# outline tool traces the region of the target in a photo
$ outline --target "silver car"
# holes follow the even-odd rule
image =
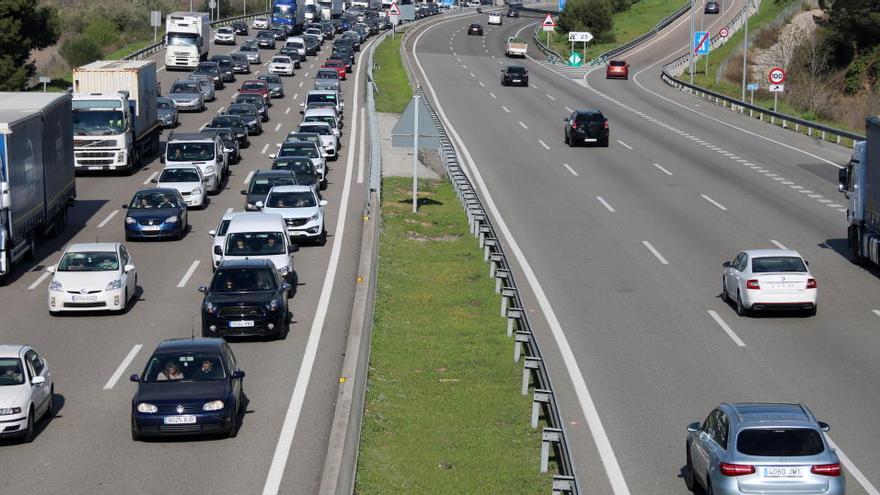
[[[260,49],[258,47],[251,45],[244,45],[239,48],[238,52],[243,54],[248,58],[249,63],[253,64],[257,64],[261,63]]]
[[[197,80],[191,79],[183,79],[174,81],[168,93],[168,97],[174,100],[176,106],[179,111],[203,111],[205,108],[205,101],[200,84]]]
[[[216,101],[216,95],[214,82],[211,76],[204,74],[192,74],[190,78],[198,82],[202,94],[205,101]]]
[[[179,123],[179,119],[177,107],[173,99],[166,97],[159,97],[157,100],[157,113],[162,127],[169,128],[175,128]]]
[[[340,81],[338,73],[335,69],[319,69],[316,74],[314,84],[314,89],[319,90],[333,90],[335,91],[340,89]]]
[[[800,404],[760,403],[722,403],[712,411],[703,423],[691,423],[687,429],[685,481],[689,489],[696,491],[701,487],[709,495],[737,495],[751,493],[767,493],[841,495],[845,494],[845,478],[839,459],[823,433],[831,430],[828,424],[817,420],[807,408]]]

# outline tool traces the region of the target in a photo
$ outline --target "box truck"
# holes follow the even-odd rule
[[[24,93],[0,92],[0,283],[5,283],[16,262],[34,257],[37,238],[44,236],[52,236],[61,232],[67,224],[67,210],[76,196],[73,158],[71,103],[70,94],[30,92]]]
[[[303,25],[306,21],[305,16],[305,5],[304,0],[273,0],[273,7],[271,19],[273,25],[285,26],[290,34],[298,34],[303,32]]]
[[[839,190],[845,194],[848,199],[847,217],[848,225],[847,239],[851,258],[855,263],[880,265],[880,116],[866,118],[866,141],[856,142],[848,165],[839,171]]]
[[[133,170],[141,164],[143,158],[156,154],[159,150],[159,136],[161,129],[157,113],[157,75],[155,62],[150,60],[118,60],[114,61],[97,61],[73,70],[73,126],[75,163],[78,170]]]
[[[176,12],[166,16],[166,30],[165,41],[166,45],[165,64],[167,69],[188,68],[195,68],[199,62],[207,59],[209,47],[210,23],[210,15],[206,12]]]

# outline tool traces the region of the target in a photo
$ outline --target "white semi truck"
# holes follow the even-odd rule
[[[207,59],[209,50],[210,16],[208,12],[176,12],[166,16],[166,30],[165,41],[166,45],[165,64],[167,69],[188,68],[195,68],[199,62]]]
[[[71,126],[71,96],[65,93],[26,92],[22,93],[0,93],[0,284],[5,283],[15,264],[22,260],[34,257],[37,238],[59,234],[67,224],[67,210],[76,197]]]
[[[854,147],[851,159],[845,168],[839,171],[839,190],[845,194],[848,199],[847,218],[849,224],[847,236],[851,258],[855,263],[880,265],[880,115],[866,119],[866,141],[857,142]]]
[[[155,62],[150,60],[116,60],[112,61],[97,61],[73,70],[73,126],[75,163],[78,170],[131,170],[138,167],[144,158],[158,153],[161,128],[157,113],[157,74]]]
[[[317,0],[321,18],[325,20],[330,20],[339,17],[344,11],[344,4],[343,0]]]

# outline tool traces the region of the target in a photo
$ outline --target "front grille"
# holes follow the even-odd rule
[[[90,290],[84,293],[81,291],[67,291],[68,293],[73,294],[79,295],[86,294],[93,294],[101,292],[101,290]]]
[[[114,140],[104,140],[96,141],[90,140],[74,139],[74,147],[115,147],[118,143]]]
[[[138,220],[138,225],[142,225],[151,226],[160,225],[163,223],[163,219],[142,219]]]
[[[116,151],[79,151],[75,152],[76,159],[85,158],[112,158],[116,155]]]
[[[106,307],[106,302],[102,301],[98,302],[81,302],[76,303],[70,302],[65,302],[63,307],[74,308],[89,308]]]
[[[296,218],[294,219],[287,219],[285,220],[288,226],[294,227],[301,226],[305,225],[308,221],[308,218]]]
[[[181,404],[183,407],[183,411],[178,412],[177,408],[178,404],[171,403],[169,404],[163,404],[157,405],[159,415],[160,414],[196,414],[202,412],[203,403],[197,403]]]
[[[251,317],[261,317],[265,316],[264,310],[258,306],[233,306],[229,307],[224,307],[219,309],[218,313],[218,317],[229,319],[235,319]]]

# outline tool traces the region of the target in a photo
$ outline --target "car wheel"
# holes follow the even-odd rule
[[[609,147],[609,139],[606,138],[605,140],[601,142],[601,146],[606,148]]]
[[[135,423],[133,418],[132,417],[131,428],[131,437],[133,441],[139,441],[141,440],[141,436],[137,433]]]
[[[126,288],[124,292],[124,297],[122,301],[121,302],[121,306],[119,310],[119,314],[125,314],[128,306],[129,296],[128,291]]]
[[[30,406],[28,414],[28,420],[26,428],[24,435],[22,439],[23,443],[32,443],[34,436],[34,411],[32,406]]]
[[[730,299],[726,289],[726,281],[724,276],[722,276],[721,297],[722,301],[726,302],[724,303],[729,303]]]
[[[317,243],[320,247],[326,245],[327,239],[327,231],[322,226],[322,232],[319,237]]]
[[[230,429],[227,433],[227,438],[232,438],[236,437],[238,433],[239,419],[239,408],[237,403],[234,413],[233,411]]]
[[[711,481],[707,479],[706,486],[705,494],[708,495],[714,495],[714,490],[712,486]]]
[[[181,223],[181,225],[175,237],[176,240],[178,241],[182,240],[184,233],[184,231],[186,227]]]
[[[570,141],[569,137],[567,133],[565,133],[564,136],[564,143],[570,146]]]
[[[49,419],[55,418],[56,410],[54,400],[54,383],[50,388],[49,404],[47,408],[46,415]]]
[[[686,444],[686,471],[684,475],[684,479],[686,486],[689,491],[694,492],[695,488],[694,483],[695,481],[691,456],[689,446],[688,448]]]
[[[736,304],[736,311],[738,316],[744,317],[748,315],[749,311],[744,305],[742,301],[741,296],[739,291],[737,291]]]

